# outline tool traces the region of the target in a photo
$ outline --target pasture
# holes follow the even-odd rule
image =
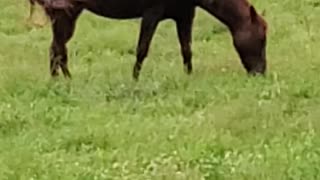
[[[61,77],[56,81],[51,81],[48,66],[49,48],[51,37],[51,30],[49,24],[42,28],[37,28],[26,23],[29,7],[27,3],[19,0],[0,0],[0,180],[26,180],[62,179],[87,180],[204,180],[233,179],[242,180],[257,179],[261,180],[282,179],[320,179],[320,24],[320,5],[318,0],[251,0],[259,12],[266,10],[265,18],[269,25],[267,55],[268,68],[266,77],[248,77],[232,45],[231,36],[222,24],[202,10],[198,9],[194,27],[192,48],[193,52],[194,73],[188,77],[184,72],[175,27],[172,21],[161,23],[153,39],[149,55],[144,64],[139,82],[134,82],[131,77],[132,67],[135,61],[135,50],[139,28],[139,20],[126,20],[120,21],[102,18],[85,11],[79,19],[75,35],[68,45],[69,49],[69,65],[74,77],[70,82]]]

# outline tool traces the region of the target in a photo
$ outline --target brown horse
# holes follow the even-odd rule
[[[66,44],[72,37],[75,29],[76,21],[80,14],[85,9],[97,15],[115,19],[121,19],[142,18],[139,40],[137,47],[136,61],[133,71],[133,78],[137,80],[144,60],[147,56],[149,47],[153,36],[159,22],[165,19],[171,19],[175,21],[186,73],[191,75],[192,71],[192,53],[191,49],[192,33],[192,26],[195,14],[196,7],[200,7],[210,13],[227,26],[233,38],[233,44],[239,56],[244,67],[249,74],[265,74],[266,68],[266,44],[267,24],[263,18],[258,14],[253,6],[246,0],[29,0],[38,2],[45,10],[46,14],[50,17],[52,24],[53,39],[50,49],[50,68],[52,77],[57,76],[60,67],[65,77],[71,77],[68,67],[68,60]]]

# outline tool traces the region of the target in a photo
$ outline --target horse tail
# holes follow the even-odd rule
[[[40,24],[33,22],[32,18],[35,10],[35,5],[37,4],[44,10],[45,16],[49,17],[51,21],[52,20],[53,20],[51,15],[50,17],[52,10],[59,10],[68,11],[72,6],[72,1],[77,1],[75,0],[28,0],[30,5],[29,15],[28,20],[38,26],[42,27],[47,23],[45,22],[44,24]]]
[[[29,0],[30,8],[29,12],[30,10],[29,17],[30,18],[31,18],[34,12],[35,4],[35,0]]]

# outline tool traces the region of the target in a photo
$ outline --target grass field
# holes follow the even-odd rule
[[[251,78],[247,76],[233,48],[230,36],[223,25],[203,11],[198,9],[193,35],[194,73],[190,77],[184,74],[174,23],[169,21],[163,22],[159,28],[152,44],[150,54],[143,67],[140,81],[134,84],[131,75],[139,26],[139,20],[117,21],[98,17],[86,12],[80,17],[74,39],[69,43],[70,69],[74,78],[70,83],[61,78],[56,82],[51,82],[48,70],[48,49],[51,38],[50,26],[35,28],[26,24],[25,20],[28,14],[28,3],[16,0],[0,0],[0,8],[0,180],[55,180],[59,179],[92,180],[215,180],[222,179],[249,180],[253,179],[264,180],[301,179],[305,180],[320,179],[320,5],[318,0],[256,0],[252,1],[259,11],[266,10],[266,19],[269,24],[268,49],[268,75],[264,78]]]

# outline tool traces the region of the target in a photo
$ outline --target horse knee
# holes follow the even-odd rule
[[[64,43],[60,43],[56,41],[53,41],[51,45],[51,53],[58,55],[62,55],[66,54],[66,47]]]
[[[183,56],[184,60],[184,62],[189,62],[191,60],[192,56],[192,52],[190,48],[191,47],[182,47],[181,52]]]
[[[147,57],[148,53],[148,47],[146,46],[140,46],[142,47],[138,47],[137,52],[137,60],[140,61],[141,61]]]

